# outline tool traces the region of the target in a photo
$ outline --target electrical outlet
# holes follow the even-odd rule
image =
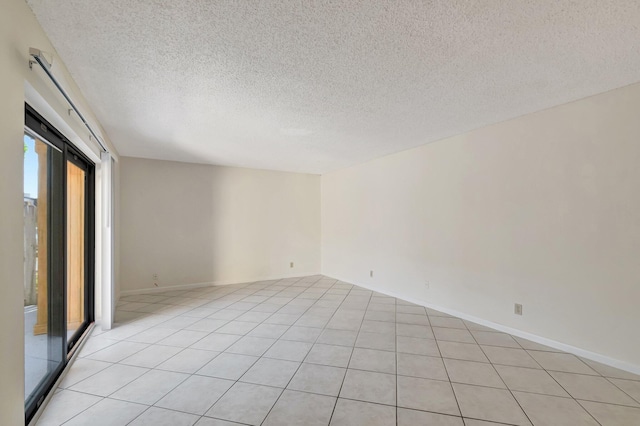
[[[293,268],[294,266],[294,262],[290,262],[290,268]]]
[[[425,284],[425,289],[429,290],[430,289],[430,285],[429,281],[425,281],[424,286]]]
[[[158,287],[158,275],[159,274],[155,273],[152,275],[153,279],[153,283],[155,287]]]
[[[522,304],[520,304],[516,303],[514,306],[514,313],[517,315],[522,315],[522,311],[523,309]]]
[[[371,270],[370,273],[370,277],[373,278],[373,270]]]

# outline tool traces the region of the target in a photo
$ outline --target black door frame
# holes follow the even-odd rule
[[[88,249],[84,251],[85,279],[84,287],[85,295],[84,305],[85,319],[83,323],[67,341],[67,354],[69,354],[91,322],[94,322],[94,299],[95,289],[94,285],[95,269],[95,189],[95,166],[88,158],[73,146],[68,141],[66,145],[65,166],[66,171],[66,162],[70,162],[83,169],[86,173],[85,188],[85,212],[86,216],[85,221],[85,245]],[[65,183],[64,187],[66,192],[67,185],[65,172]],[[67,299],[65,293],[65,314]],[[67,245],[65,241],[65,254]]]
[[[70,353],[89,326],[94,321],[95,271],[95,163],[73,145],[68,139],[29,105],[25,103],[25,127],[42,137],[53,148],[49,149],[47,186],[49,232],[47,241],[48,249],[48,304],[49,336],[61,338],[63,342],[62,348],[49,347],[49,359],[61,360],[60,364],[39,384],[31,398],[25,401],[25,423],[29,422],[42,404],[69,361]],[[68,340],[66,327],[67,297],[66,269],[67,247],[67,181],[66,174],[67,160],[86,170],[85,192],[85,269],[85,321]]]

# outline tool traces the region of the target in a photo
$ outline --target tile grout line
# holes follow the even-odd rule
[[[70,418],[60,423],[61,426],[89,409],[94,406],[101,402],[107,398],[101,397],[100,396],[101,399],[91,404],[87,407],[78,413],[74,415]],[[40,421],[40,419],[38,419],[38,424]],[[36,425],[37,426],[37,422]]]
[[[327,326],[333,319],[354,291],[361,289],[369,293],[365,307],[358,306],[352,309],[364,311],[355,334],[355,340],[350,346],[345,344],[336,344],[338,346],[351,348],[351,352],[332,412],[329,421],[333,418],[347,374],[349,369],[360,371],[375,372],[383,373],[374,369],[351,368],[350,366],[355,350],[362,349],[385,352],[394,352],[396,387],[396,399],[395,403],[396,413],[396,423],[398,419],[398,377],[419,377],[399,374],[398,358],[400,353],[397,344],[398,339],[397,328],[399,324],[416,325],[425,325],[410,321],[411,317],[403,318],[404,322],[398,322],[398,299],[394,297],[395,321],[385,320],[386,316],[381,314],[379,316],[373,315],[367,320],[367,315],[371,312],[389,312],[385,309],[372,309],[377,291],[365,289],[333,279],[333,284],[327,287],[323,284],[319,287],[314,287],[325,278],[321,276],[314,276],[315,281],[311,282],[307,285],[298,286],[295,284],[306,284],[308,277],[297,277],[295,281],[291,281],[291,279],[273,280],[267,284],[256,285],[262,282],[247,283],[237,287],[232,291],[216,292],[216,288],[206,291],[183,290],[182,294],[173,296],[185,301],[205,299],[207,301],[194,305],[167,304],[167,311],[160,315],[155,310],[150,312],[124,311],[128,314],[132,313],[141,315],[131,316],[127,315],[125,321],[120,325],[138,327],[138,322],[143,323],[146,328],[122,339],[110,339],[108,335],[104,338],[116,341],[86,356],[90,356],[110,348],[118,343],[129,342],[147,345],[145,347],[128,355],[124,358],[116,362],[98,360],[82,357],[88,361],[104,362],[109,365],[101,370],[97,371],[65,388],[59,388],[65,391],[90,395],[99,398],[97,402],[90,405],[64,422],[68,422],[105,400],[121,401],[146,407],[138,416],[131,420],[131,423],[155,406],[137,402],[113,398],[114,394],[138,380],[149,374],[151,370],[162,371],[171,371],[158,368],[161,364],[184,352],[198,342],[214,333],[218,333],[217,330],[225,326],[243,316],[252,312],[268,314],[261,322],[256,322],[254,327],[243,334],[221,333],[230,335],[239,336],[239,340],[245,337],[256,337],[265,338],[261,336],[248,336],[257,328],[263,325],[286,325],[286,330],[276,338],[251,365],[213,404],[214,405],[239,381],[261,358],[278,360],[282,358],[272,358],[266,355],[269,350],[280,341],[301,342],[310,343],[311,347],[297,367],[295,371],[288,381],[284,388],[279,386],[263,385],[274,388],[281,389],[279,396],[269,410],[263,420],[265,422],[286,391],[304,363],[310,352],[324,333],[328,330]],[[232,304],[242,303],[244,299],[256,296],[256,293],[267,292],[270,286],[278,286],[279,290],[275,294],[258,296],[268,298],[259,302],[244,302],[253,306],[247,308],[247,304],[242,306],[241,313],[234,318],[221,320],[223,323],[212,331],[207,330],[205,335],[186,347],[162,344],[158,343],[182,331],[192,331],[201,332],[204,330],[189,330],[190,325],[175,330],[170,334],[153,343],[139,342],[128,340],[157,327],[163,329],[162,325],[176,318],[187,318],[194,319],[193,324],[209,318],[216,313],[228,309],[233,310]],[[593,368],[582,360],[585,366],[594,371],[594,375],[555,370],[549,370],[543,367],[533,356],[533,362],[541,368],[524,366],[494,363],[487,355],[485,348],[494,347],[508,349],[519,349],[529,354],[530,350],[526,349],[521,342],[516,340],[517,348],[513,348],[508,345],[493,344],[481,345],[478,340],[479,336],[474,335],[476,331],[491,333],[499,333],[514,337],[506,333],[493,330],[473,330],[467,322],[463,321],[465,329],[472,336],[474,343],[470,344],[478,348],[487,359],[487,363],[481,363],[476,360],[460,359],[462,361],[483,364],[490,364],[495,374],[497,374],[505,388],[495,388],[496,389],[507,390],[516,401],[526,417],[530,420],[528,415],[515,397],[514,393],[497,370],[496,366],[503,366],[527,369],[544,372],[551,377],[556,384],[567,393],[568,397],[562,396],[562,398],[574,400],[577,404],[593,418],[593,415],[582,406],[581,401],[587,402],[589,399],[577,399],[564,388],[550,372],[559,372],[574,375],[581,375],[589,377],[603,377],[608,384],[613,386],[633,401],[637,400],[612,381],[612,377],[606,376]],[[91,378],[103,371],[116,365],[130,366],[147,370],[140,376],[122,386],[105,396],[91,394],[70,389],[71,387]],[[394,324],[395,329],[394,338],[395,351],[387,350],[385,346],[381,349],[376,347],[377,343],[373,343],[367,348],[368,343],[363,343],[364,347],[358,346],[357,341],[363,332],[362,327],[365,320],[382,323]],[[124,364],[125,360],[136,355],[154,346],[179,348],[178,352],[153,367]],[[299,316],[290,324],[266,323],[269,319],[287,306],[304,306],[302,305],[289,305],[296,299],[312,301],[301,314],[290,314]],[[332,313],[328,320],[321,327],[301,325],[296,326],[296,322],[314,308],[331,309]],[[298,340],[294,339],[282,339],[283,336],[295,327],[318,329],[318,333],[312,343],[303,336]],[[443,357],[440,347],[441,341],[435,337],[434,328],[431,315],[427,311],[426,316],[429,320],[429,327],[434,336],[433,340],[440,356],[420,355],[431,358],[440,358],[444,364],[445,359],[458,359],[456,358]],[[273,309],[267,300],[276,297],[291,299],[283,305],[279,305],[278,310],[274,311],[252,310],[265,303],[264,309]],[[229,380],[197,373],[204,367],[201,367],[192,373],[187,373],[184,379],[161,397],[155,403],[173,391],[187,380],[193,376],[204,377],[211,377],[223,380]],[[202,350],[208,352],[218,352],[215,356],[204,365],[214,360],[223,353],[234,354],[227,351],[235,342],[221,351]],[[189,316],[190,312],[201,309],[211,310],[212,313],[204,317],[198,311],[198,316]],[[623,407],[637,408],[636,406],[600,401],[592,401],[597,403]],[[337,307],[330,302],[337,301],[333,298],[322,300],[329,295],[340,296],[341,300]],[[528,391],[517,391],[523,393],[558,397],[560,396]],[[458,327],[451,327],[445,322],[445,326],[438,325],[436,328],[464,330]],[[534,352],[556,353],[565,354],[564,352],[552,351],[545,351],[541,349],[533,349]],[[324,394],[308,391],[295,391],[313,395],[332,396]],[[460,383],[464,385],[488,388],[494,388],[493,386],[476,385],[468,383]],[[222,302],[219,306],[207,308],[204,307],[217,301]],[[448,383],[454,384],[445,365]],[[383,406],[393,406],[369,401],[361,402]],[[457,396],[453,391],[460,415],[462,414]],[[347,291],[339,286],[343,284],[347,284],[351,287]],[[172,409],[170,411],[193,415],[195,414]],[[416,339],[428,341],[432,339],[421,336]],[[138,302],[150,304],[165,304],[161,302]],[[92,337],[103,336],[109,332],[102,332]],[[405,312],[401,314],[414,315],[419,315],[412,312]],[[198,422],[207,416],[199,414]],[[156,317],[164,317],[161,322],[156,322]],[[312,289],[323,290],[322,292],[308,291]],[[353,398],[343,398],[348,400],[361,401]],[[383,336],[385,333],[370,332]],[[432,412],[427,410],[417,409],[422,412]],[[300,297],[306,293],[311,297]],[[443,413],[433,412],[442,415],[449,415]],[[286,292],[286,297],[280,294]],[[433,315],[440,319],[440,315]],[[450,342],[461,343],[454,340]],[[143,306],[139,309],[143,309],[147,306]],[[441,318],[447,318],[444,314]],[[316,365],[327,365],[325,364],[312,364]],[[325,343],[332,345],[336,343]],[[156,407],[162,409],[167,409],[162,407]],[[332,293],[333,289],[337,293]],[[214,294],[216,297],[211,298]],[[337,331],[342,329],[334,329]]]
[[[261,355],[246,369],[244,373],[241,374],[239,378],[235,380],[233,384],[218,398],[216,400],[205,412],[202,416],[207,418],[206,413],[210,410],[229,392],[238,382],[242,383],[246,383],[244,382],[240,382],[240,379],[259,361],[262,357],[278,340],[279,339],[273,339],[275,340],[263,353],[263,355]],[[292,287],[295,283],[299,282],[302,278],[301,278],[287,286],[287,288],[288,288]],[[219,353],[226,353],[225,351],[235,344],[237,342],[234,342],[234,343]],[[274,314],[272,314],[261,323],[259,324],[262,324],[269,318],[273,315]],[[311,305],[304,311],[306,312],[313,305]],[[288,328],[287,330],[289,330],[293,325],[292,323]],[[289,302],[288,303],[282,306],[282,307],[287,306]],[[281,394],[285,391],[284,390],[283,388]],[[229,421],[225,419],[224,419],[220,419],[222,420]],[[280,281],[279,279],[276,283]],[[318,279],[316,282],[319,281]],[[294,297],[292,300],[295,299]],[[276,293],[277,294],[281,292]],[[252,293],[253,294],[256,292]],[[240,354],[235,354],[238,355]]]
[[[206,413],[219,401],[224,397],[233,386],[239,382],[242,383],[246,383],[251,384],[253,383],[244,382],[240,382],[240,380],[259,360],[263,358],[264,354],[280,339],[278,338],[279,339],[274,339],[274,342],[265,350],[263,354],[257,357],[257,358],[252,364],[239,378],[235,380],[233,385],[232,385],[205,411],[205,415],[202,416],[207,418]],[[305,292],[307,290],[303,290],[295,297],[292,298],[292,300],[283,305],[280,309],[281,309],[286,306],[292,301],[296,299],[301,294]],[[285,288],[288,288],[293,287],[295,283],[299,282],[305,277],[300,277],[299,279],[293,282]],[[308,311],[313,305],[314,304],[310,304],[307,308],[300,316],[298,319]],[[258,324],[260,325],[265,323],[263,322],[270,318],[273,314],[277,313],[279,311],[276,311],[271,315],[263,320],[264,321]],[[321,278],[319,278],[319,279],[313,282],[311,286],[305,287],[307,289],[313,287],[313,283],[314,284],[321,280]],[[296,324],[295,323],[295,322],[288,326],[287,331]],[[220,352],[220,354],[228,352],[224,352],[235,343],[234,343],[228,347],[224,350]],[[284,389],[278,387],[272,386],[268,386],[271,387],[277,388],[282,390],[281,395],[284,391]],[[277,295],[279,293],[285,290],[282,290],[275,294]],[[322,294],[324,295],[326,293],[326,289]],[[316,299],[308,299],[311,300],[318,300]],[[260,386],[262,385],[252,384],[255,385]],[[232,354],[233,356],[233,353],[229,353],[227,354]],[[255,292],[250,294],[250,295],[255,293]],[[240,354],[235,354],[238,355],[242,355]],[[276,283],[278,282],[280,281],[276,281]],[[197,374],[197,371],[196,373],[193,374]],[[248,294],[247,297],[249,296]],[[277,399],[276,402],[277,404]]]
[[[637,403],[638,403],[638,407],[640,407],[640,398],[636,398],[631,395],[626,391],[618,386],[617,384],[612,381],[614,379],[607,377],[602,376],[604,379],[611,384],[630,398]],[[626,380],[624,379],[615,379],[618,380]]]
[[[339,401],[341,392],[349,369],[349,365],[351,361],[357,340],[366,314],[366,306],[365,311],[356,332],[356,337],[353,344],[351,348],[351,353],[347,362],[345,369],[345,374],[342,379],[341,384],[336,397],[336,401],[334,405],[333,409],[329,418],[329,426],[332,420],[335,413],[336,408]],[[372,290],[370,295],[368,296],[367,307],[369,306],[371,298],[374,292]],[[342,305],[355,286],[353,284],[348,294],[343,301],[340,306]],[[337,282],[341,282],[339,279]]]
[[[151,368],[140,376],[124,385],[108,395],[104,397],[100,396],[102,399],[94,404],[92,406],[97,404],[101,402],[106,399],[118,400],[114,398],[109,398],[109,397],[123,388],[127,386],[156,368]],[[186,378],[178,384],[168,392],[162,397],[155,401],[154,404],[156,403],[178,387],[179,386],[195,374],[196,373],[192,373],[187,375],[189,376]],[[148,405],[130,401],[126,401],[124,402],[132,403],[140,405],[144,405],[148,407],[147,409],[142,412],[139,416],[136,416],[136,418],[143,414],[143,413],[147,411],[152,407],[156,407],[157,406],[153,405]],[[79,415],[91,407],[87,407],[87,409],[86,409],[64,422],[65,423],[69,422],[71,420]],[[179,314],[171,318],[172,319],[184,314],[184,312],[181,314]],[[160,323],[153,326],[150,326],[148,329],[152,328],[161,324],[163,323]],[[178,329],[177,328],[176,333],[180,331],[185,329]],[[235,291],[225,295],[233,294]],[[216,357],[220,354],[224,352],[222,350]],[[118,362],[114,363],[111,364],[113,365],[118,364]],[[158,408],[167,409],[165,408],[161,407],[157,407]],[[150,345],[146,347],[149,347],[154,344],[150,344]],[[181,412],[178,410],[173,410],[171,411],[176,411]],[[194,413],[190,413],[184,412],[188,414],[192,414]],[[186,348],[182,348],[185,349],[190,348],[188,347]],[[219,299],[220,298],[216,298],[215,300]],[[134,353],[130,356],[135,355]],[[82,381],[86,380],[87,379],[83,379]],[[170,319],[166,321],[164,322],[166,322],[170,320]],[[143,367],[138,367],[141,368],[145,368]],[[161,370],[159,371],[163,371],[165,370]],[[121,401],[123,400],[119,400],[117,401]],[[175,334],[174,332],[172,335]],[[128,358],[127,356],[125,359]],[[134,421],[135,419],[131,420]],[[142,349],[143,350],[147,348]],[[224,309],[226,308],[221,308]],[[188,312],[190,311],[185,311]],[[159,365],[162,363],[158,364]],[[97,374],[99,373],[94,373]],[[93,394],[88,394],[91,395]],[[93,395],[96,396],[98,395]]]
[[[169,410],[183,413],[192,415],[196,415],[196,414],[188,412],[184,412],[179,410],[168,409],[163,407],[156,406],[155,404],[156,404],[165,397],[176,389],[182,384],[188,380],[196,374],[198,370],[197,369],[194,373],[188,374],[188,376],[183,380],[162,396],[156,400],[153,404],[149,405],[148,408],[141,413],[129,422],[126,424],[128,425],[135,421],[138,418],[148,411],[153,407],[165,410]],[[204,413],[203,415],[199,415],[199,419],[195,422],[198,422],[204,417]],[[224,352],[222,351],[215,356],[214,357],[211,361],[216,358],[221,354]],[[176,354],[180,353],[189,348],[191,347],[189,346]],[[210,407],[204,412],[206,413],[211,407]],[[213,406],[217,401],[217,400],[211,405]],[[207,336],[213,333],[214,332],[210,332]],[[233,385],[232,385],[228,388],[230,389]],[[194,342],[192,345],[196,343],[198,342]],[[219,310],[226,309],[224,308],[223,308]],[[224,394],[219,397],[221,398]],[[158,365],[162,364],[162,362],[159,364]],[[163,370],[158,370],[161,371],[165,371]],[[217,351],[213,351],[211,352],[215,352]],[[224,326],[223,324],[221,327]],[[184,327],[183,329],[180,330],[184,330]],[[198,340],[199,341],[203,339]],[[154,369],[156,369],[155,366]],[[216,300],[218,299],[213,299]]]
[[[463,414],[458,399],[458,397],[454,389],[449,372],[444,361],[444,358],[440,349],[438,339],[436,339],[435,332],[433,331],[433,327],[431,323],[431,318],[425,308],[427,317],[429,321],[430,330],[434,336],[434,341],[439,354],[442,361],[443,368],[446,374],[448,379],[449,385],[454,396],[458,410],[462,419],[463,423],[466,424],[464,420]]]
[[[280,395],[276,401],[270,409],[265,417],[261,423],[262,424],[268,419],[269,415],[278,402],[297,373],[300,368],[303,364],[310,351],[313,350],[313,346],[309,351],[305,356],[296,370],[296,372],[292,375],[287,384]],[[320,336],[324,331],[331,320],[339,310],[342,305],[348,296],[348,293],[343,299],[327,322],[318,336],[314,341],[313,345],[315,345]],[[309,306],[305,313],[314,305],[332,288],[340,281],[336,280],[336,282],[324,292],[320,298],[318,298],[314,304]],[[333,407],[334,411],[338,400],[339,392]],[[328,425],[332,421],[330,416]],[[345,375],[346,377],[346,370]],[[333,415],[333,410],[332,414]]]
[[[505,388],[509,393],[529,422],[532,426],[534,424],[529,416],[515,396],[512,391],[507,385],[502,378],[486,353],[482,347],[478,342],[476,336],[469,330],[467,325],[467,330],[474,340],[480,349],[488,360],[495,373],[500,379],[505,386]],[[516,344],[522,348],[520,344],[516,340]]]
[[[539,364],[544,370],[547,374],[547,375],[551,377],[554,382],[558,384],[569,396],[569,397],[581,407],[598,425],[601,425],[601,423],[584,407],[579,402],[553,375],[548,372],[551,371],[555,371],[553,370],[548,370],[544,368],[541,364]],[[593,377],[598,377],[596,376],[590,376]],[[527,353],[529,353],[528,350]],[[574,373],[569,373],[572,374]]]
[[[205,418],[215,418],[206,416],[206,413],[219,401],[224,397],[233,386],[238,383],[244,374],[244,372],[238,379],[234,380],[224,379],[220,378],[216,378],[214,379],[231,381],[235,382],[210,405],[205,411],[203,415],[200,416],[200,419]],[[220,355],[228,352],[224,352],[230,347],[237,342],[238,341],[235,342],[225,349],[219,352],[220,353],[210,361],[209,362],[213,361],[216,358]],[[259,356],[248,368],[245,372],[245,373],[255,365],[262,357],[263,356]],[[256,290],[255,292],[251,293],[250,293],[238,301],[245,299],[243,298],[245,298],[254,294],[261,290]],[[272,313],[272,314],[260,323],[258,324],[263,324],[267,319],[271,317],[274,313]],[[301,278],[290,285],[286,288],[293,286],[293,284],[299,281],[304,277],[301,277]],[[235,302],[220,310],[225,309],[226,309],[230,306],[237,302]],[[201,368],[200,369],[193,373],[192,376],[197,374],[197,373]],[[240,355],[238,354],[229,353],[227,354],[234,355]],[[269,349],[268,347],[265,351],[265,354]],[[249,310],[248,310],[244,312],[246,313],[251,311]],[[200,376],[203,377],[211,377],[209,376]],[[243,315],[245,314],[240,314],[242,315],[238,315],[238,317]],[[287,305],[286,304],[281,306],[283,307]],[[165,396],[169,394],[171,391],[169,393],[165,394]],[[279,339],[275,339],[277,343],[277,341]],[[273,346],[274,342],[270,347]],[[279,279],[276,283],[280,281]],[[244,382],[239,382],[242,383],[246,383]],[[225,419],[221,419],[219,420],[223,420]],[[280,292],[276,293],[277,294]],[[290,325],[289,328],[291,327]],[[210,333],[211,334],[214,332]],[[241,424],[243,423],[238,423]]]

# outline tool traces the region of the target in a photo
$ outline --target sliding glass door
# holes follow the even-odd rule
[[[63,177],[62,173],[63,159],[63,151],[39,137],[32,130],[24,134],[24,243],[25,253],[24,258],[25,280],[24,284],[25,322],[25,406],[31,408],[41,404],[45,392],[52,384],[51,379],[57,376],[64,366],[66,354],[66,340],[64,334],[64,314],[61,296],[63,292],[64,273],[62,252],[56,249],[64,243],[63,234],[64,230]]]
[[[25,114],[24,153],[24,280],[25,350],[25,411],[27,421],[31,418],[62,371],[74,346],[93,318],[93,182],[93,165],[58,132],[27,105]]]

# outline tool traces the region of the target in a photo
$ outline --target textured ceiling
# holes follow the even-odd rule
[[[27,0],[121,155],[292,171],[323,173],[500,121],[640,81],[640,0],[461,0],[405,1],[390,0],[312,1],[260,0],[256,1],[166,0]]]

